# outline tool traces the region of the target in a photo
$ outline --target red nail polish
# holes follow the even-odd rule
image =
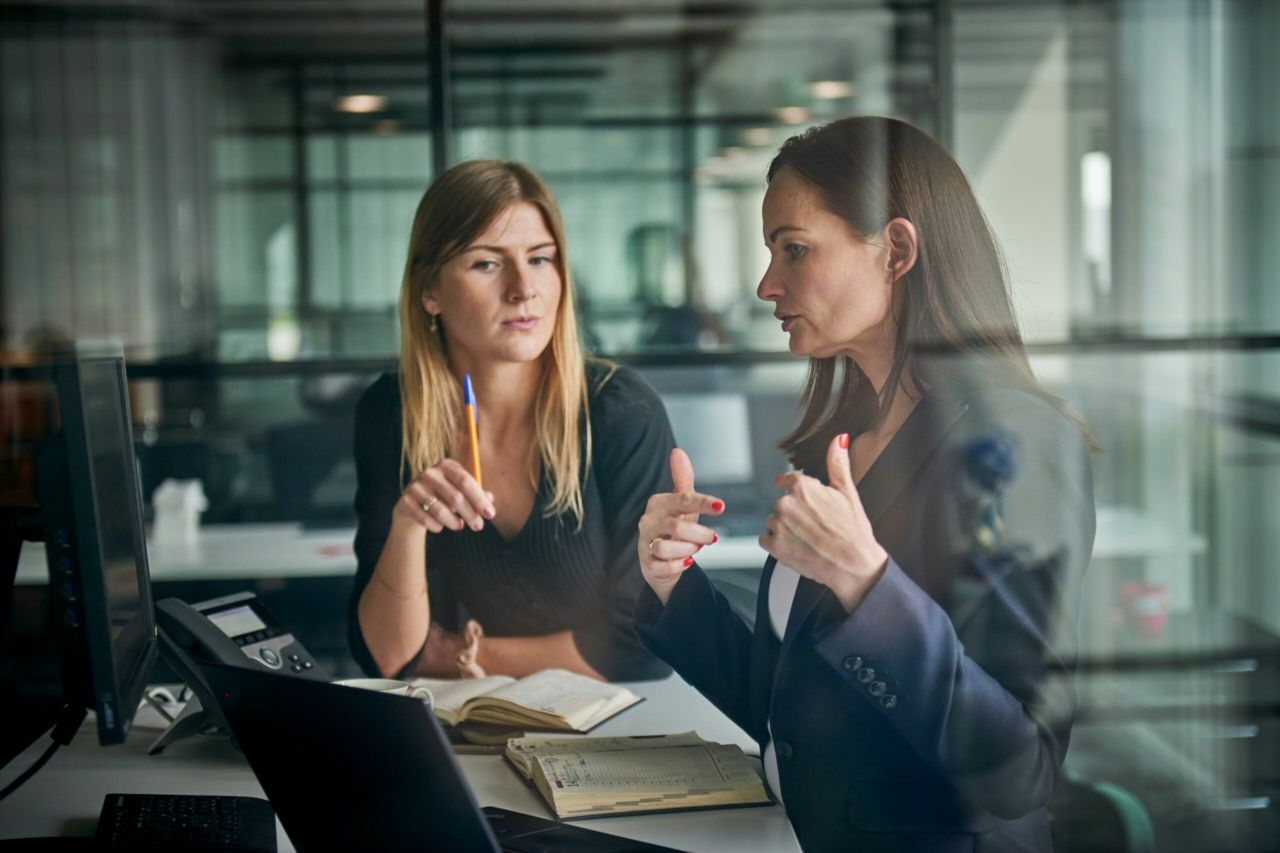
[[[724,503],[719,500],[714,500],[711,505],[713,512],[721,512],[724,508]]]
[[[694,561],[692,557],[687,557],[683,562],[684,567],[688,567],[692,565]]]
[[[841,433],[838,438],[838,443],[841,448],[847,450],[849,447],[850,438],[848,433]]]
[[[713,532],[713,539],[711,544],[715,544],[718,540],[718,535]]]

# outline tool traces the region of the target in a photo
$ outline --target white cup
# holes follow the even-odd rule
[[[354,678],[335,681],[331,683],[339,685],[369,690],[386,694],[408,696],[421,699],[430,704],[433,703],[433,697],[430,691],[424,687],[415,687],[401,680],[382,678]]]

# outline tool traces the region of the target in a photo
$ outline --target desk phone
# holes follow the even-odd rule
[[[295,637],[276,620],[254,593],[246,591],[208,600],[191,605],[192,609],[206,618],[228,638],[249,659],[271,670],[287,672],[319,680],[328,680],[311,655]]]
[[[194,693],[197,701],[189,702],[180,716],[149,749],[149,754],[157,754],[170,743],[194,733],[211,729],[227,731],[228,727],[200,671],[200,664],[212,662],[230,666],[271,671],[309,680],[329,681],[329,676],[297,639],[280,624],[254,593],[246,591],[190,605],[174,597],[156,602],[155,614],[161,656]]]

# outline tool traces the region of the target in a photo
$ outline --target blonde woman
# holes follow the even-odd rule
[[[385,374],[364,393],[356,411],[357,529],[355,544],[358,568],[351,600],[350,637],[354,655],[367,672],[391,676],[514,675],[556,666],[610,681],[659,677],[670,671],[639,644],[630,626],[630,612],[643,582],[634,556],[637,523],[649,495],[671,488],[664,461],[674,444],[667,416],[657,395],[632,371],[585,359],[580,351],[562,224],[553,196],[537,176],[520,164],[484,160],[462,163],[439,176],[424,194],[414,218],[399,307],[402,336],[398,375]],[[479,448],[483,489],[473,476],[462,392],[464,374],[472,377],[478,402]]]

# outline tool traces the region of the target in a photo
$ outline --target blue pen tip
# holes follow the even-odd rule
[[[465,374],[464,377],[464,404],[469,405],[475,405],[475,398],[471,378],[469,374]]]

